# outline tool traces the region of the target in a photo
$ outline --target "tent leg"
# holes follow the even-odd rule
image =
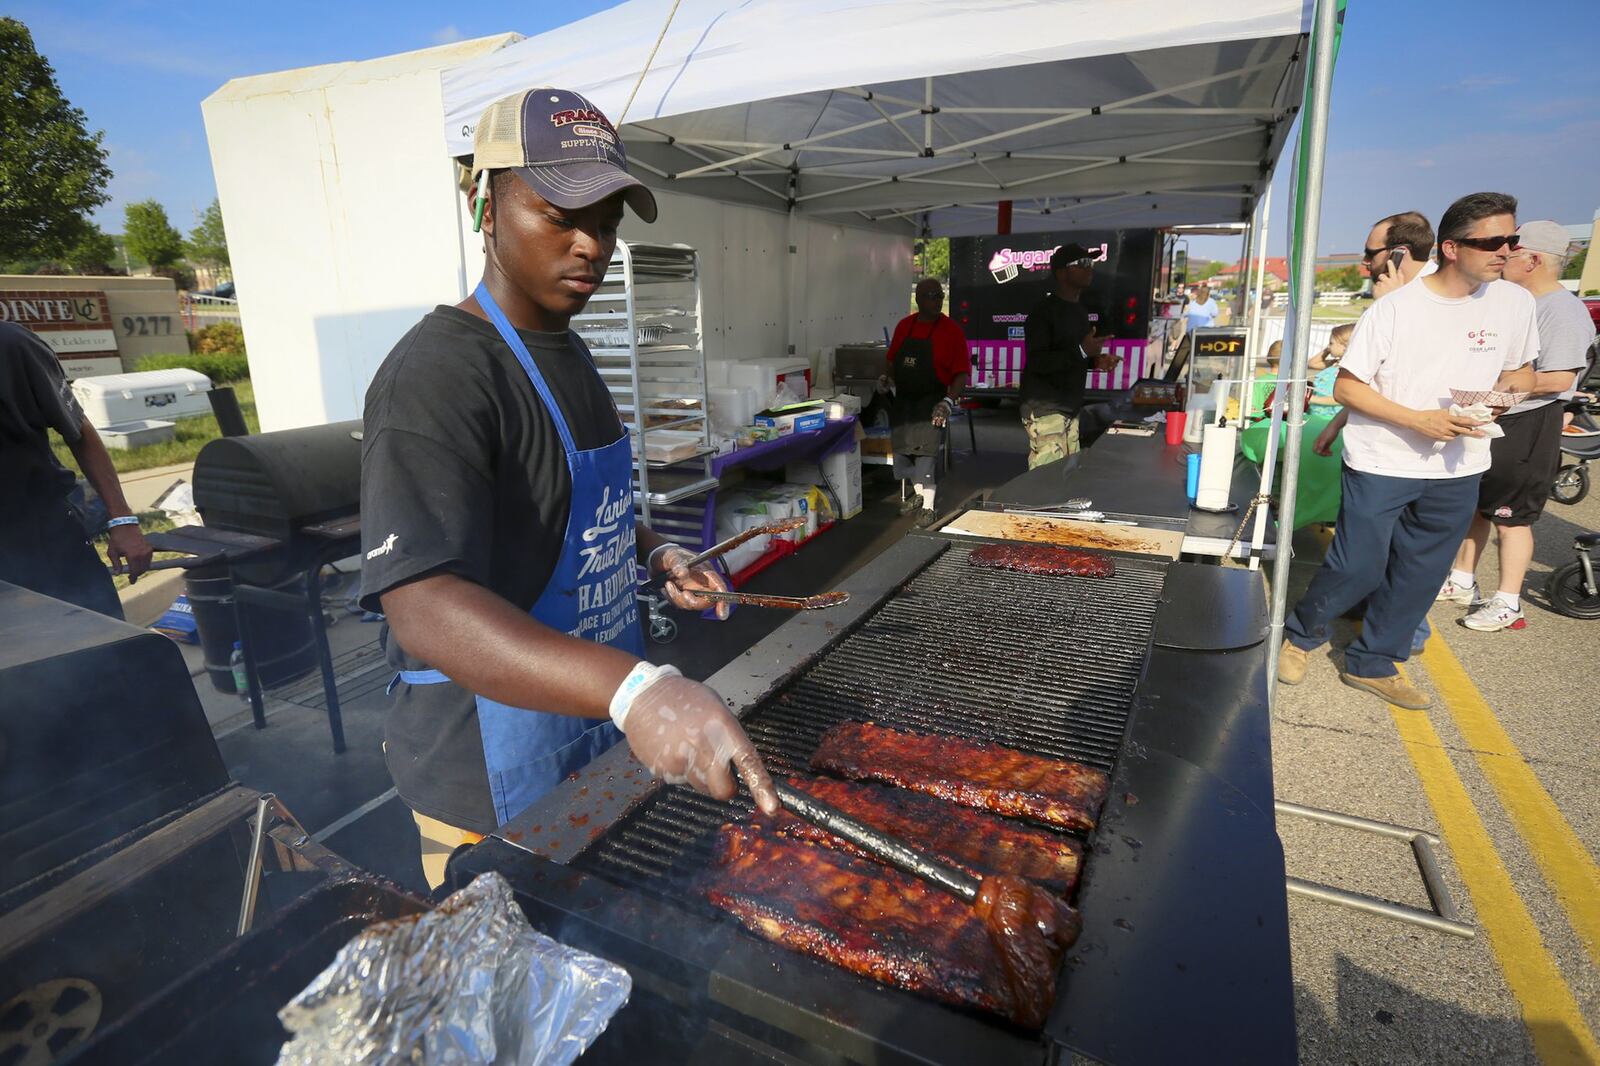
[[[1307,377],[1316,255],[1333,71],[1341,0],[1316,0],[1308,107],[1302,112],[1301,144],[1305,165],[1294,200],[1295,225],[1290,234],[1294,255],[1294,278],[1289,315],[1293,329],[1290,353],[1292,364],[1285,383],[1280,375],[1280,392],[1298,399],[1303,393]],[[1275,704],[1277,662],[1283,633],[1292,551],[1282,536],[1274,562],[1268,647],[1268,704]],[[1280,515],[1286,516],[1292,540],[1304,412],[1301,402],[1287,403],[1288,417],[1283,454],[1284,469],[1280,499]]]

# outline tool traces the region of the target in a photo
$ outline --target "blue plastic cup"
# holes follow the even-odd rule
[[[1194,501],[1197,495],[1201,461],[1201,454],[1193,453],[1186,457],[1187,468],[1186,473],[1186,491],[1189,501]]]

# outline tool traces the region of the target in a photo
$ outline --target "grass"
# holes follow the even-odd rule
[[[116,470],[121,474],[158,467],[192,462],[206,443],[222,435],[214,417],[207,416],[178,420],[175,425],[175,437],[168,442],[130,450],[108,449]],[[260,431],[251,381],[247,379],[232,383],[247,426],[252,434]],[[77,471],[76,460],[64,442],[52,432],[52,447],[57,457],[68,469]]]

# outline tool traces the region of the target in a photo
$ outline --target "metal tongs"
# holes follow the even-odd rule
[[[774,786],[785,808],[795,815],[856,845],[883,862],[950,892],[970,904],[977,901],[981,886],[980,879],[859,821],[834,807],[782,781],[775,781]]]
[[[849,601],[848,592],[834,591],[801,597],[758,594],[729,591],[714,591],[695,589],[692,594],[709,600],[731,602],[747,606],[794,610],[818,610],[841,605]],[[806,519],[801,516],[753,527],[735,535],[694,556],[682,565],[687,569],[717,557],[757,536],[782,534],[804,526]]]

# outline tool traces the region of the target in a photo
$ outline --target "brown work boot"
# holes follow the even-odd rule
[[[1295,645],[1286,638],[1282,643],[1277,668],[1277,677],[1279,682],[1293,685],[1301,683],[1304,679],[1307,671],[1309,653]]]
[[[1430,697],[1398,675],[1370,678],[1341,673],[1341,679],[1346,685],[1379,697],[1390,703],[1403,708],[1419,710],[1428,708],[1432,702]]]

